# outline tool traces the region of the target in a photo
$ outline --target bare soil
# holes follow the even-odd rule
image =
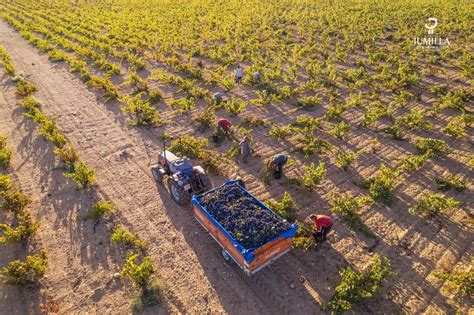
[[[39,232],[31,244],[26,245],[2,245],[1,266],[5,266],[12,259],[21,259],[42,249],[47,249],[49,259],[48,274],[39,286],[33,286],[22,289],[0,285],[0,291],[2,308],[0,313],[13,314],[39,313],[42,305],[54,303],[61,305],[61,311],[72,312],[79,310],[90,312],[99,309],[112,311],[115,307],[124,308],[127,304],[126,294],[120,281],[115,281],[111,275],[120,271],[120,260],[116,252],[108,244],[108,227],[83,218],[91,205],[98,197],[77,190],[74,184],[62,175],[63,170],[56,165],[52,145],[46,141],[38,134],[34,123],[22,115],[22,109],[16,104],[15,87],[7,76],[1,78],[2,92],[0,96],[0,133],[8,137],[8,145],[13,149],[12,162],[9,171],[12,175],[17,186],[32,198],[31,211],[36,219],[41,221]]]
[[[316,251],[302,252],[296,249],[250,279],[234,265],[227,264],[220,255],[219,247],[194,219],[190,207],[180,207],[174,204],[165,188],[154,183],[148,168],[156,159],[161,144],[157,137],[163,130],[179,135],[194,133],[189,117],[164,128],[131,129],[116,103],[104,103],[96,92],[89,89],[64,65],[49,62],[46,55],[40,54],[2,20],[0,26],[0,43],[8,50],[17,70],[39,86],[35,95],[43,104],[42,110],[49,116],[57,119],[57,124],[77,149],[82,159],[95,168],[100,193],[118,206],[117,220],[149,244],[149,254],[167,285],[169,294],[163,306],[150,309],[146,313],[233,313],[237,314],[274,313],[323,313],[322,304],[327,303],[340,280],[338,271],[347,264],[361,271],[376,253],[389,257],[397,274],[374,298],[354,308],[355,313],[454,313],[455,304],[450,293],[440,289],[444,285],[429,274],[434,270],[468,265],[472,254],[472,219],[463,211],[453,211],[446,216],[428,220],[408,215],[407,209],[421,191],[434,185],[433,178],[445,169],[472,177],[472,170],[452,156],[425,164],[422,170],[397,187],[395,194],[400,197],[391,209],[379,204],[362,214],[368,225],[380,238],[379,242],[349,232],[344,221],[338,220],[330,240]],[[131,289],[128,283],[112,280],[112,274],[119,271],[124,256],[108,243],[109,227],[80,219],[92,202],[64,178],[55,164],[51,146],[38,136],[32,123],[22,116],[14,94],[14,86],[7,77],[3,77],[0,98],[0,133],[9,137],[9,144],[14,150],[13,171],[22,189],[35,199],[31,210],[42,223],[37,241],[49,251],[50,265],[40,290],[20,290],[0,285],[0,312],[21,314],[37,311],[47,295],[59,303],[60,313],[126,313]],[[350,145],[356,148],[372,147],[374,138],[379,140],[373,153],[358,160],[348,173],[331,165],[319,192],[310,196],[299,191],[297,200],[301,205],[299,217],[314,212],[330,214],[325,200],[335,191],[348,189],[356,178],[372,174],[381,162],[392,163],[408,150],[366,130],[351,128]],[[253,158],[248,165],[238,164],[238,171],[243,177],[252,193],[261,198],[280,196],[286,188],[276,183],[267,188],[261,183],[263,158]],[[285,142],[267,138],[265,129],[254,133],[256,153],[265,158],[286,149]],[[248,108],[242,116],[261,115],[275,123],[288,123],[295,114],[289,110]],[[465,209],[472,209],[472,184],[465,191],[454,195],[463,202]],[[19,248],[1,247],[0,267],[17,254]],[[222,183],[226,177],[212,177],[215,185]],[[244,98],[249,92],[239,88],[237,94]],[[289,177],[301,171],[293,167],[288,173]],[[466,143],[461,143],[460,151],[466,152]],[[165,96],[170,92],[163,87]],[[225,143],[220,151],[229,147]]]

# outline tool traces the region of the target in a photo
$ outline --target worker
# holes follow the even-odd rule
[[[238,185],[239,185],[243,188],[245,189],[245,183],[242,178],[243,177],[238,176],[234,179],[236,180]]]
[[[319,240],[326,241],[327,237],[327,235],[330,231],[333,225],[333,220],[328,216],[311,214],[309,218],[314,222],[315,226],[315,231],[313,235],[315,239],[315,240]]]
[[[230,130],[231,124],[227,119],[223,118],[222,118],[218,120],[217,127],[218,132],[225,135],[229,135],[230,134]]]
[[[259,72],[255,72],[252,74],[253,82],[256,83],[260,83],[261,79],[261,74]]]
[[[218,92],[216,92],[213,96],[212,98],[214,102],[218,104],[222,102],[222,93]]]
[[[248,157],[250,156],[251,150],[248,136],[244,136],[242,140],[239,144],[241,147],[241,151],[243,162],[246,163],[248,162]]]
[[[270,164],[271,166],[274,170],[274,177],[277,179],[281,178],[283,174],[283,166],[287,163],[288,159],[288,156],[284,154],[278,154],[274,156],[273,156]]]
[[[242,81],[244,74],[244,72],[241,66],[239,65],[238,64],[236,71],[236,81],[238,85],[240,85]]]

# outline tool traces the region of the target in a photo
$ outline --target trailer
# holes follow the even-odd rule
[[[279,216],[259,200],[239,185],[236,181],[232,180],[225,183],[221,186],[200,195],[194,195],[192,199],[193,210],[195,218],[209,233],[221,247],[222,255],[226,261],[234,261],[249,277],[267,266],[291,250],[293,238],[298,228],[297,224],[291,224]],[[271,216],[273,220],[276,220],[281,230],[284,225],[284,230],[280,233],[264,243],[256,247],[245,248],[235,237],[233,237],[231,232],[226,230],[220,222],[206,209],[205,204],[206,196],[213,193],[218,190],[224,193],[231,190],[235,191],[240,189],[240,193],[246,197],[251,199],[255,206],[259,207],[258,211],[270,211],[264,214]],[[251,211],[246,208],[241,211]],[[217,209],[213,208],[214,214]]]

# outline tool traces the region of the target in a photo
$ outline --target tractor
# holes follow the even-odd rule
[[[210,189],[212,186],[210,179],[203,168],[200,166],[192,166],[188,157],[179,158],[171,152],[166,150],[165,143],[163,150],[158,157],[158,164],[152,166],[151,170],[154,180],[158,183],[163,183],[166,178],[167,184],[172,198],[177,204],[182,206],[189,204],[192,195],[202,193]]]

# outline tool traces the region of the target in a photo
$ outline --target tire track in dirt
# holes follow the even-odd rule
[[[17,38],[13,41],[8,41],[4,43],[11,52],[13,60],[31,75],[30,79],[39,84],[41,88],[38,94],[45,104],[44,111],[58,119],[58,125],[76,146],[84,159],[96,169],[98,180],[104,194],[116,203],[123,213],[122,222],[150,244],[149,251],[153,259],[157,259],[160,273],[171,286],[173,310],[181,312],[218,311],[223,307],[227,311],[244,312],[246,307],[251,311],[277,310],[287,313],[298,310],[307,303],[307,299],[289,293],[289,285],[281,275],[267,271],[262,275],[254,283],[242,276],[242,271],[236,271],[241,280],[233,283],[231,287],[227,284],[227,279],[219,275],[210,275],[211,271],[221,268],[222,264],[219,258],[213,258],[215,245],[207,235],[202,235],[206,242],[197,249],[188,240],[201,232],[186,210],[176,206],[163,189],[158,188],[158,193],[162,196],[161,201],[156,198],[157,189],[148,171],[149,153],[139,146],[148,142],[140,138],[139,132],[123,128],[124,120],[115,116],[95,99],[94,93],[89,92],[84,86],[59,66],[53,66],[45,57],[31,52],[32,48],[21,39]],[[18,37],[8,26],[3,25],[3,32],[14,38]],[[209,257],[202,263],[193,251],[201,251],[200,256]],[[205,303],[196,303],[195,296],[204,296]],[[199,270],[192,270],[191,266],[200,266]],[[286,266],[279,270],[287,269],[291,270],[292,266]],[[294,273],[290,278],[297,279],[298,275]],[[292,295],[289,300],[284,294]],[[254,293],[260,290],[264,295]],[[228,298],[221,294],[232,296]],[[229,302],[219,300],[223,298]],[[244,300],[246,306],[241,305]]]
[[[85,312],[111,312],[109,301],[114,300],[114,309],[122,312],[128,309],[127,298],[119,282],[112,281],[112,274],[119,271],[121,266],[116,252],[108,247],[108,227],[103,224],[98,225],[91,221],[77,218],[88,210],[95,197],[89,194],[78,194],[76,187],[63,176],[63,171],[55,166],[55,156],[52,152],[54,147],[39,135],[34,123],[22,115],[22,111],[16,103],[15,86],[8,77],[4,76],[1,81],[2,89],[0,93],[0,133],[8,136],[8,144],[13,150],[11,172],[23,191],[33,199],[29,208],[34,216],[41,224],[32,243],[36,249],[40,248],[48,250],[48,268],[37,294],[32,294],[37,290],[12,288],[2,286],[1,310],[13,314],[40,313],[40,305],[50,298],[56,302],[61,312],[72,312],[79,309]],[[28,248],[22,248],[20,258],[24,256]],[[4,295],[3,292],[17,292],[18,293]],[[2,251],[8,252],[2,244]]]
[[[58,119],[58,127],[66,132],[67,136],[77,148],[82,158],[96,169],[98,183],[103,191],[115,202],[121,211],[122,218],[127,225],[149,243],[151,258],[158,262],[159,272],[168,284],[171,293],[185,308],[173,310],[179,312],[232,311],[233,305],[238,312],[259,311],[263,305],[251,294],[243,283],[238,282],[231,288],[212,274],[211,268],[215,268],[222,263],[213,257],[212,249],[214,245],[208,237],[204,234],[205,242],[210,248],[201,247],[199,258],[188,241],[198,233],[197,228],[188,209],[182,209],[173,204],[167,193],[161,189],[157,190],[162,196],[161,201],[156,188],[148,173],[148,155],[136,145],[141,143],[138,132],[120,127],[114,116],[104,108],[87,89],[71,75],[49,63],[46,56],[41,56],[2,21],[0,27],[1,41],[10,53],[17,68],[31,75],[29,79],[39,85],[38,98],[42,100],[45,113]],[[127,147],[127,158],[122,158],[118,153],[123,146]],[[246,300],[244,305],[238,305],[243,295]],[[195,297],[206,297],[201,301],[197,301]],[[173,213],[171,220],[169,213]]]

